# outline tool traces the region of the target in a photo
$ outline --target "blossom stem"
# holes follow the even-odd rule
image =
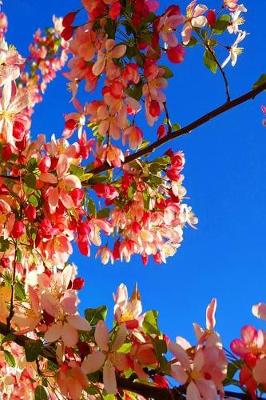
[[[11,286],[10,308],[9,314],[7,318],[7,325],[8,329],[10,329],[11,323],[11,321],[14,315],[14,307],[15,289],[16,271],[16,262],[18,253],[17,242],[15,242],[15,251],[13,263],[12,281]]]
[[[210,52],[214,60],[217,65],[217,66],[221,73],[224,81],[226,94],[227,102],[230,102],[231,98],[230,99],[229,84],[227,77],[216,56],[214,51],[213,50],[206,41],[204,44],[204,45],[206,49]]]

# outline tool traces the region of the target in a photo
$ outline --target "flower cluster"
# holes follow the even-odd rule
[[[190,206],[185,203],[186,193],[183,183],[184,153],[171,149],[155,159],[146,158],[145,149],[148,145],[140,117],[142,111],[150,128],[158,123],[157,135],[160,140],[181,128],[170,120],[165,91],[172,72],[161,60],[177,64],[184,62],[185,48],[200,43],[205,47],[204,62],[213,71],[223,67],[229,59],[220,66],[213,49],[220,45],[216,35],[238,34],[236,42],[228,48],[234,66],[239,50],[237,46],[246,34],[238,28],[243,22],[239,14],[247,10],[236,1],[224,1],[219,12],[193,1],[189,4],[184,15],[178,5],[172,5],[158,15],[159,2],[152,0],[82,0],[82,8],[54,21],[54,27],[43,34],[38,29],[30,46],[28,58],[22,58],[15,48],[6,44],[7,18],[0,12],[0,333],[0,395],[2,400],[35,399],[95,399],[117,395],[128,400],[130,389],[121,387],[121,379],[146,383],[149,387],[170,388],[173,377],[180,385],[180,394],[191,400],[224,398],[224,381],[230,378],[228,361],[219,335],[214,331],[216,300],[212,301],[207,309],[205,329],[195,324],[196,344],[192,345],[180,336],[173,342],[159,330],[156,311],[143,313],[138,288],[129,299],[126,285],[120,285],[114,297],[114,323],[110,331],[105,321],[107,308],[87,309],[83,318],[78,311],[78,293],[84,286],[84,278],[77,276],[77,268],[68,262],[75,242],[81,254],[88,256],[92,245],[99,247],[97,253],[103,264],[117,260],[128,261],[137,253],[146,265],[150,256],[160,264],[173,255],[182,242],[184,226],[197,224],[197,220]],[[67,63],[69,69],[64,72],[72,92],[73,113],[66,114],[61,137],[48,140],[41,134],[33,141],[30,136],[31,121],[34,107],[42,98],[48,84]],[[232,343],[232,350],[241,357],[240,382],[254,398],[257,387],[264,389],[266,385],[264,377],[265,357],[264,333],[248,327],[243,329],[242,339]],[[77,99],[82,87],[102,97],[85,99],[84,104]],[[265,315],[265,306],[259,305],[253,311],[260,316]],[[74,25],[81,13],[85,22]]]

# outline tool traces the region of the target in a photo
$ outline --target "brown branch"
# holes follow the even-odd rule
[[[185,400],[185,386],[176,387],[172,388],[163,388],[149,384],[145,383],[137,382],[131,379],[121,377],[117,374],[117,382],[118,390],[124,390],[135,393],[141,395],[146,399],[163,400]],[[25,348],[26,344],[30,343],[34,344],[35,340],[29,338],[24,335],[18,335],[4,323],[0,322],[0,333],[5,336],[10,335],[10,340],[22,347]],[[57,365],[58,363],[56,359],[55,350],[53,346],[45,345],[41,348],[40,355],[43,357]],[[229,397],[241,400],[251,400],[250,396],[245,393],[240,393],[229,391],[224,391],[225,397]],[[265,399],[257,397],[257,400],[265,400]]]
[[[263,91],[266,90],[266,83],[263,83],[254,89],[233,100],[229,101],[199,118],[191,123],[180,129],[171,133],[160,139],[152,143],[143,149],[140,150],[135,153],[125,157],[124,165],[135,160],[152,152],[159,147],[168,142],[183,135],[190,133],[192,130],[197,128],[218,116],[229,110],[234,108],[239,105],[253,99]],[[88,173],[98,174],[109,170],[115,168],[106,163],[105,163],[99,167],[89,170]],[[85,184],[89,184],[89,180],[82,183]]]

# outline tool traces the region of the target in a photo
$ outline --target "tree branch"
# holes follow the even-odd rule
[[[118,390],[124,390],[135,393],[141,395],[146,399],[163,400],[186,400],[185,391],[185,387],[183,386],[171,388],[162,388],[157,386],[153,386],[146,383],[136,382],[129,378],[124,378],[117,375],[117,382]],[[33,339],[31,339],[24,335],[18,335],[4,323],[0,322],[0,333],[5,336],[10,335],[10,340],[22,347],[25,348],[26,344],[37,342]],[[44,345],[41,349],[40,354],[43,357],[57,365],[58,364],[55,353],[55,350],[48,345]],[[250,396],[245,393],[240,393],[229,391],[224,391],[225,397],[229,397],[241,400],[251,400]],[[257,400],[265,400],[265,399],[257,397]]]
[[[194,129],[199,127],[209,121],[235,107],[252,99],[253,99],[263,91],[266,90],[266,83],[263,83],[254,89],[233,100],[229,101],[199,118],[191,123],[180,129],[176,131],[172,132],[168,134],[164,137],[152,143],[146,147],[140,150],[135,153],[125,157],[123,164],[126,164],[135,160],[152,152],[159,147],[168,142],[176,138],[189,133]],[[115,168],[104,162],[104,164],[88,171],[88,173],[92,173],[95,175],[109,170]],[[82,183],[85,184],[89,184],[89,180]]]

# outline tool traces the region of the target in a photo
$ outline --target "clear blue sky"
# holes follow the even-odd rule
[[[164,265],[150,263],[148,267],[143,266],[139,257],[132,258],[131,263],[102,266],[96,259],[81,257],[76,251],[72,259],[79,267],[80,274],[86,276],[86,286],[81,295],[81,308],[105,304],[112,306],[112,293],[122,281],[131,289],[137,280],[141,291],[145,310],[157,308],[160,312],[160,324],[163,330],[172,337],[179,335],[194,339],[191,322],[196,321],[204,324],[205,307],[213,296],[218,297],[218,329],[227,345],[230,339],[238,336],[240,328],[244,323],[253,323],[266,328],[266,323],[261,323],[251,316],[251,305],[259,301],[266,301],[266,131],[261,125],[262,116],[260,107],[266,99],[264,94],[252,102],[247,103],[210,122],[187,137],[172,142],[170,147],[184,151],[186,156],[185,183],[194,210],[199,218],[198,230],[186,229],[184,242],[177,254]],[[170,113],[175,121],[184,125],[223,102],[224,92],[221,77],[213,75],[203,67],[198,51],[190,50],[183,65],[175,67],[175,77],[170,82],[168,93]],[[245,0],[245,4],[248,9],[245,28],[250,34],[244,43],[245,51],[235,68],[227,68],[233,98],[248,90],[265,68],[266,43],[265,38],[265,23],[266,1]],[[33,0],[6,0],[4,10],[8,15],[10,23],[8,38],[24,55],[35,28],[50,26],[52,14],[59,16],[79,7],[79,0],[48,0],[44,2]],[[49,87],[44,103],[36,109],[33,122],[33,133],[59,134],[63,125],[63,113],[70,110],[69,95],[65,89],[66,80],[61,77]],[[220,2],[216,0],[205,3],[212,7],[218,7]],[[168,0],[163,0],[162,7],[171,4]],[[183,10],[186,3],[182,0],[180,4]]]

